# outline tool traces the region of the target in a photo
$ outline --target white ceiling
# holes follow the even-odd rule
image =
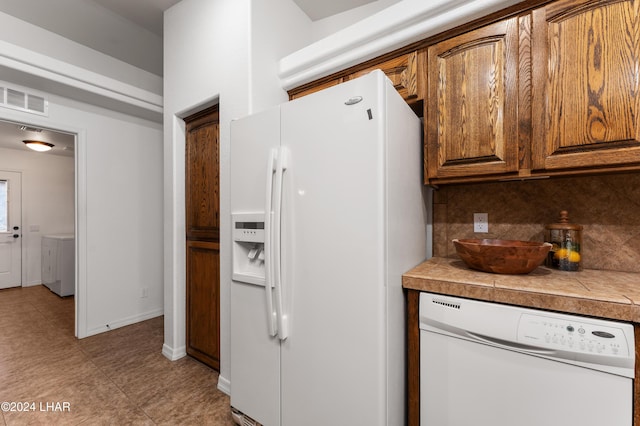
[[[164,11],[182,0],[0,0],[0,11],[40,27],[162,77],[163,19]],[[314,21],[325,18],[378,0],[292,0]],[[21,141],[26,138],[24,132],[17,130],[18,125],[0,122],[0,147],[28,150]],[[46,154],[63,155],[74,155],[71,149],[63,150],[64,145],[73,147],[74,137],[44,130],[39,136],[48,138],[57,146]]]
[[[164,11],[179,2],[181,0],[92,0],[104,8],[117,14],[159,36],[163,36],[163,15]]]
[[[375,0],[293,0],[305,13],[313,21],[319,20],[357,7],[377,1]]]
[[[0,11],[50,31],[73,41],[162,77],[162,32],[164,11],[181,0],[5,0],[0,0]]]
[[[39,153],[39,155],[57,155],[74,157],[74,147],[75,137],[74,135],[55,132],[45,129],[40,129],[40,132],[34,131],[35,127],[29,125],[27,130],[20,130],[21,124],[0,121],[0,147],[25,151],[32,152],[22,141],[28,139],[33,139],[54,144],[54,146],[51,151],[44,153]]]

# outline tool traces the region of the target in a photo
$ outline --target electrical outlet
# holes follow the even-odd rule
[[[477,233],[487,233],[489,232],[488,227],[488,213],[474,213],[474,232]]]

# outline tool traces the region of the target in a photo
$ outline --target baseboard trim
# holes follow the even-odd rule
[[[112,322],[103,326],[87,329],[87,334],[82,337],[87,337],[130,325],[147,320],[161,316],[165,313],[163,307],[155,310],[151,311],[138,315],[126,318]]]
[[[224,377],[220,375],[219,374],[218,380],[217,389],[226,394],[230,396],[231,385],[229,380]]]
[[[186,356],[186,346],[182,346],[174,349],[165,343],[162,348],[162,354],[171,361],[175,361],[182,358]]]

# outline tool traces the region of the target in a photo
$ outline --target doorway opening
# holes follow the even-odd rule
[[[73,334],[78,335],[78,302],[77,298],[78,254],[76,239],[78,234],[77,219],[77,163],[76,152],[77,134],[44,128],[31,123],[2,120],[0,122],[0,224],[0,288],[44,286],[60,298],[73,299],[67,306],[73,305]],[[23,140],[33,140],[52,145],[52,149],[46,152],[34,152],[27,147]]]

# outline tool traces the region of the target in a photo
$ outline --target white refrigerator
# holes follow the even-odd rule
[[[422,155],[421,122],[380,70],[231,123],[231,191],[233,279],[231,286],[231,404],[235,419],[242,424],[272,426],[405,425],[405,317],[401,275],[428,257],[430,192],[422,186]]]

